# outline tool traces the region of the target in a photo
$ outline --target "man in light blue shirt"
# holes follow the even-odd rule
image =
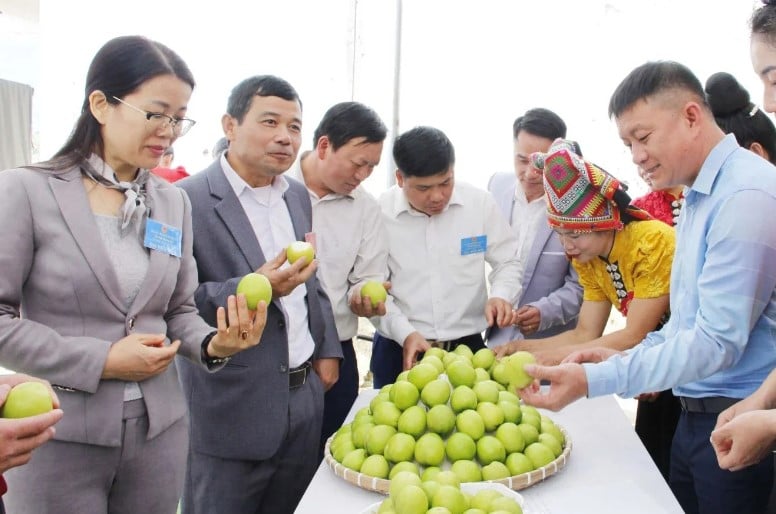
[[[756,390],[776,364],[776,230],[762,218],[776,211],[776,169],[766,161],[738,146],[733,136],[726,136],[717,126],[705,99],[701,84],[688,68],[674,62],[651,62],[634,69],[612,95],[609,108],[624,144],[631,149],[633,160],[658,188],[686,185],[685,205],[677,226],[677,245],[672,269],[670,321],[660,331],[649,334],[642,343],[624,354],[602,349],[579,352],[558,367],[525,367],[532,376],[552,382],[548,393],[533,387],[520,392],[525,402],[556,410],[585,395],[591,397],[614,393],[625,397],[672,387],[684,407],[672,446],[670,485],[686,513],[764,512],[773,482],[773,461],[769,457],[754,466],[732,473],[719,468],[709,438],[720,412]]]

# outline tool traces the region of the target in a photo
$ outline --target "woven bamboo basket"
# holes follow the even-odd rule
[[[489,482],[502,484],[513,490],[521,490],[539,482],[557,473],[566,466],[572,447],[572,443],[568,433],[562,425],[556,424],[565,437],[565,443],[562,453],[553,461],[542,467],[529,472]],[[326,442],[324,460],[337,476],[358,487],[388,495],[390,480],[369,476],[345,467],[334,459],[330,450],[330,445],[334,437],[332,435]]]

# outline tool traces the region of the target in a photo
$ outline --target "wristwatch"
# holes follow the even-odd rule
[[[201,357],[202,361],[206,364],[209,369],[226,363],[232,358],[230,357],[214,357],[209,355],[207,349],[209,344],[211,340],[216,334],[216,332],[212,332],[206,337],[202,343],[201,348]]]

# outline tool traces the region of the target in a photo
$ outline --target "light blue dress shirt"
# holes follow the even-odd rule
[[[670,295],[671,319],[660,331],[651,333],[637,346],[624,355],[618,355],[598,364],[584,364],[590,397],[614,393],[627,397],[672,388],[677,396],[697,397],[724,396],[742,399],[758,388],[776,364],[776,208],[776,168],[766,161],[739,146],[733,135],[728,135],[716,145],[705,161],[693,185],[685,191],[685,203],[677,227],[677,245],[672,269]]]

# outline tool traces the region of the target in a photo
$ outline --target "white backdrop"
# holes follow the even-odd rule
[[[0,79],[0,170],[25,165],[31,163],[32,137],[32,100],[33,90],[31,86],[7,80]]]
[[[97,49],[111,36],[140,33],[169,45],[187,61],[199,81],[188,112],[199,124],[176,144],[176,162],[194,173],[210,162],[209,150],[221,135],[220,120],[230,88],[245,77],[268,72],[286,78],[297,88],[304,102],[304,146],[309,149],[313,130],[325,110],[335,102],[353,99],[372,105],[389,125],[396,121],[401,132],[419,124],[435,125],[445,131],[456,145],[458,178],[483,187],[493,172],[512,169],[511,125],[514,118],[529,108],[541,106],[556,110],[569,125],[569,136],[579,140],[587,156],[632,185],[634,194],[644,190],[607,114],[608,97],[628,71],[647,60],[673,59],[690,66],[703,81],[714,72],[727,71],[735,75],[759,102],[762,87],[750,66],[748,52],[748,20],[757,0],[589,0],[526,1],[522,0],[403,0],[399,119],[393,117],[396,28],[396,0],[286,0],[282,2],[226,0],[201,4],[182,0],[136,0],[131,3],[115,0],[40,0],[40,82],[36,87],[36,100],[40,115],[41,157],[46,158],[57,150],[67,136],[79,111],[86,68]],[[382,163],[366,184],[372,192],[380,192],[387,182],[389,148],[387,144]]]

